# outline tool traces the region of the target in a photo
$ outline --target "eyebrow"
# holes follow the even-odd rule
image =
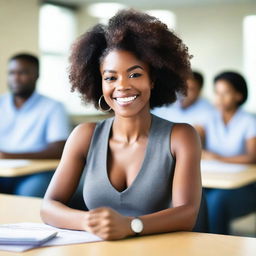
[[[144,70],[142,67],[138,65],[135,65],[127,69],[127,72],[129,72],[133,70],[138,68]],[[112,73],[118,73],[116,71],[112,70],[104,70],[102,74],[107,73],[105,72]]]
[[[135,65],[127,69],[127,72],[129,72],[133,70],[138,68],[144,70],[141,66],[137,65]]]

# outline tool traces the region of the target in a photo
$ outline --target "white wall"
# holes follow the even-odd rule
[[[32,52],[30,53],[38,54],[38,25],[39,7],[38,0],[0,0],[0,68],[0,93],[7,91],[6,77],[7,63],[8,59],[13,55],[21,51]]]

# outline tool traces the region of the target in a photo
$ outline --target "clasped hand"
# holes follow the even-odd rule
[[[107,207],[102,207],[92,210],[88,211],[87,225],[86,230],[100,237],[105,240],[116,240],[121,239],[133,234],[133,232],[130,227],[131,217],[124,216],[112,209]]]

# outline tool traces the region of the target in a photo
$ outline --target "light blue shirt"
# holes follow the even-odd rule
[[[224,123],[220,113],[217,111],[214,112],[209,116],[208,121],[204,127],[205,131],[206,138],[206,142],[205,146],[206,150],[210,151],[223,156],[227,157],[240,155],[246,153],[246,140],[256,137],[256,118],[252,115],[246,112],[239,108],[230,121],[226,124]]]
[[[164,119],[175,122],[180,123],[188,123],[192,125],[200,125],[200,126],[204,125],[206,119],[209,114],[213,109],[213,106],[206,100],[202,98],[200,98],[190,106],[186,108],[182,108],[179,102],[178,101],[173,104],[156,108],[154,108],[151,112],[156,115]]]
[[[0,151],[11,153],[37,152],[43,150],[50,143],[58,141],[66,140],[70,131],[69,122],[67,114],[62,104],[54,100],[34,92],[31,96],[23,105],[21,108],[17,109],[15,105],[11,94],[6,94],[0,97]]]

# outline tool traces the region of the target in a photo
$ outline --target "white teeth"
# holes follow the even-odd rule
[[[119,102],[127,102],[132,101],[138,96],[130,96],[132,97],[127,97],[117,98],[115,99]]]

